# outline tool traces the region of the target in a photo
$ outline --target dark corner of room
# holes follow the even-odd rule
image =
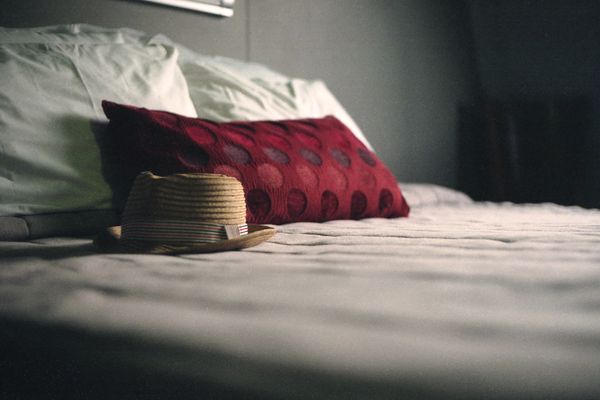
[[[598,163],[600,148],[600,123],[597,112],[600,94],[600,77],[597,73],[600,62],[600,48],[596,45],[599,34],[600,3],[596,1],[565,2],[560,0],[516,1],[467,0],[466,5],[469,18],[465,20],[470,30],[475,97],[460,106],[458,133],[459,153],[458,186],[477,200],[528,202],[551,202],[597,208],[600,204],[600,169]]]

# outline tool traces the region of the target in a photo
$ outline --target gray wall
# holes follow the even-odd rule
[[[164,33],[177,41],[202,52],[261,62],[291,76],[323,79],[363,130],[379,154],[400,180],[433,182],[454,186],[456,181],[457,153],[456,127],[458,102],[471,99],[474,85],[468,14],[461,0],[237,0],[234,18],[223,19],[130,1],[108,0],[4,0],[0,12],[0,26],[28,26],[82,22],[114,27],[128,26],[154,33]]]

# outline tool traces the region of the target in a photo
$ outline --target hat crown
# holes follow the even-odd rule
[[[131,189],[123,214],[123,223],[134,220],[138,221],[173,220],[229,225],[238,225],[246,223],[246,209],[243,186],[236,178],[218,174],[196,173],[177,174],[163,177],[155,175],[150,172],[144,172],[137,176]]]
[[[225,175],[202,173],[186,173],[161,177],[148,172],[144,172],[137,176],[132,186],[123,214],[122,225],[108,228],[104,234],[96,238],[95,242],[100,248],[109,249],[114,248],[129,252],[160,254],[177,254],[235,250],[254,246],[272,237],[275,233],[275,229],[267,226],[246,224],[246,208],[243,185],[236,179]]]

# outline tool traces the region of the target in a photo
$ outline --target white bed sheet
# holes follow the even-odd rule
[[[168,256],[96,254],[88,239],[55,238],[23,243],[0,243],[0,316],[52,326],[65,326],[104,337],[124,336],[145,343],[144,350],[121,356],[120,363],[160,373],[178,374],[192,380],[196,378],[267,397],[284,398],[397,398],[402,395],[418,398],[599,398],[600,386],[600,211],[546,204],[528,205],[472,203],[463,198],[459,201],[426,202],[413,208],[410,218],[290,224],[278,227],[278,234],[268,242],[244,251],[174,257]],[[186,350],[172,357],[166,352],[153,352],[153,346],[173,346]]]

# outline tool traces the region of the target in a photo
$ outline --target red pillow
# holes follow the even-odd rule
[[[104,101],[102,106],[109,121],[110,139],[119,156],[121,166],[132,175],[145,170],[162,175],[183,172],[199,172],[220,173],[238,178],[244,186],[247,204],[247,219],[249,223],[268,223],[277,224],[302,221],[321,221],[339,219],[357,219],[371,217],[399,217],[408,215],[409,207],[399,189],[395,178],[384,164],[354,136],[350,130],[335,117],[315,119],[218,123],[202,119],[186,117],[162,111],[155,111]]]

